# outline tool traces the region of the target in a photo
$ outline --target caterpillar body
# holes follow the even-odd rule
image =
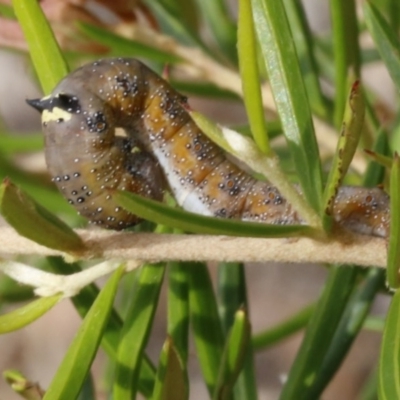
[[[137,223],[139,218],[115,204],[110,189],[126,190],[160,201],[165,190],[169,187],[180,206],[189,211],[206,215],[255,221],[273,224],[294,224],[303,222],[291,206],[271,184],[256,180],[228,159],[220,148],[210,140],[195,124],[183,106],[187,100],[159,76],[138,60],[119,58],[101,60],[81,67],[62,80],[50,95],[42,99],[28,100],[29,104],[41,111],[47,165],[55,183],[71,204],[92,223],[113,229],[123,229]],[[390,217],[388,195],[379,188],[341,187],[335,199],[333,214],[335,221],[346,228],[360,233],[387,237]]]

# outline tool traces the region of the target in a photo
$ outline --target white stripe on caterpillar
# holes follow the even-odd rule
[[[127,190],[160,201],[168,186],[179,204],[186,210],[206,215],[255,221],[273,224],[288,224],[303,223],[291,206],[280,194],[278,190],[267,182],[258,181],[230,161],[216,144],[210,141],[196,125],[182,106],[187,99],[178,93],[164,80],[137,60],[120,58],[101,60],[81,67],[63,79],[50,95],[43,99],[27,101],[41,112],[46,145],[46,161],[55,183],[71,204],[93,223],[114,229],[123,229],[138,222],[138,218],[115,204],[109,189]],[[377,188],[341,187],[338,192],[333,211],[334,220],[348,229],[368,235],[387,236],[389,227],[389,199],[386,193]],[[119,129],[124,129],[125,134],[114,134]]]

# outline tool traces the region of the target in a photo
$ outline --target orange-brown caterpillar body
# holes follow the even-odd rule
[[[182,106],[187,100],[172,88],[166,81],[137,60],[119,58],[102,60],[83,66],[66,77],[54,90],[51,95],[40,100],[30,100],[30,104],[41,111],[46,144],[46,160],[53,179],[68,201],[93,223],[114,229],[123,229],[138,222],[138,218],[120,207],[114,202],[109,188],[127,190],[154,199],[161,200],[165,189],[169,187],[179,204],[186,210],[206,215],[264,222],[272,224],[293,224],[302,222],[291,206],[271,184],[256,180],[228,159],[219,147],[207,138],[196,125]],[[339,188],[333,211],[334,219],[340,224],[351,230],[370,235],[387,236],[389,220],[389,198],[382,190],[350,187]]]

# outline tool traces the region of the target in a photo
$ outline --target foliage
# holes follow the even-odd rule
[[[199,233],[265,237],[319,236],[329,240],[333,223],[326,213],[338,186],[346,179],[370,186],[384,183],[385,169],[375,162],[381,160],[391,167],[390,188],[394,222],[388,245],[388,283],[395,292],[384,329],[378,377],[368,382],[362,398],[398,399],[400,355],[397,349],[400,342],[397,330],[400,320],[398,261],[400,257],[398,221],[399,158],[396,153],[392,165],[389,156],[398,140],[398,114],[389,127],[394,133],[390,138],[382,131],[376,110],[379,100],[366,83],[359,83],[361,67],[381,59],[399,89],[399,57],[398,21],[394,16],[396,0],[372,1],[364,5],[362,20],[357,20],[355,0],[331,0],[332,36],[319,36],[311,31],[301,1],[238,0],[238,23],[230,15],[225,0],[170,0],[137,2],[137,12],[144,12],[148,26],[138,25],[135,36],[120,36],[118,27],[100,23],[57,21],[73,31],[76,47],[62,50],[57,43],[59,32],[54,22],[55,35],[38,3],[32,0],[13,0],[13,7],[1,6],[0,16],[19,23],[24,33],[36,74],[45,94],[70,70],[83,61],[104,56],[140,57],[160,72],[166,62],[173,69],[185,66],[190,79],[171,78],[172,84],[189,94],[214,99],[244,100],[250,125],[241,130],[252,132],[253,138],[241,138],[249,153],[233,147],[226,131],[195,112],[191,114],[205,133],[227,151],[249,164],[255,172],[262,173],[287,197],[307,222],[308,226],[271,226],[193,216],[175,208],[122,192],[115,194],[122,205],[157,225],[156,232],[170,232],[172,228]],[[357,266],[330,265],[325,285],[318,300],[277,326],[252,336],[246,285],[246,269],[242,263],[221,263],[218,268],[217,296],[206,263],[179,262],[146,264],[131,272],[133,283],[128,290],[129,305],[125,313],[113,302],[124,271],[132,268],[128,260],[100,263],[93,271],[116,270],[101,291],[88,279],[71,286],[57,286],[50,271],[62,275],[77,274],[87,266],[86,259],[95,256],[72,228],[83,223],[45,178],[24,172],[14,161],[13,154],[39,149],[38,136],[32,136],[22,143],[6,132],[0,132],[0,173],[5,179],[0,192],[0,210],[7,221],[22,235],[52,249],[64,251],[77,262],[69,264],[60,257],[49,257],[43,262],[32,261],[29,266],[16,261],[3,262],[0,268],[21,283],[48,282],[37,294],[50,296],[35,300],[32,291],[23,289],[8,278],[0,279],[0,305],[29,299],[30,303],[0,317],[0,334],[19,329],[44,314],[64,296],[69,297],[84,320],[47,391],[31,386],[23,376],[9,371],[4,373],[5,378],[23,398],[46,399],[95,399],[93,386],[102,386],[90,378],[90,368],[100,345],[105,351],[114,374],[105,384],[108,394],[119,400],[136,398],[138,392],[148,399],[189,399],[190,380],[188,376],[189,334],[193,335],[201,371],[211,399],[252,400],[258,398],[253,354],[281,341],[306,326],[305,336],[281,392],[281,400],[320,398],[368,319],[371,306],[378,292],[384,292],[384,272],[372,267],[367,271]],[[168,287],[168,329],[157,367],[147,355],[146,348],[164,280]],[[374,158],[364,174],[349,168],[360,140]],[[336,150],[330,149],[329,161],[321,158],[316,136],[339,143]],[[366,30],[372,35],[376,50],[359,47],[360,37]],[[285,137],[289,151],[275,148],[270,140],[277,136]],[[303,197],[292,186],[288,173],[294,166]],[[321,88],[321,81],[336,88],[331,97]],[[207,28],[213,40],[205,40],[202,26]],[[32,264],[38,269],[45,264],[45,271],[33,272]],[[130,13],[119,13],[109,6],[123,20]],[[358,156],[364,167],[367,163],[365,156]],[[79,39],[87,46],[83,52]],[[56,213],[69,223],[63,223]]]

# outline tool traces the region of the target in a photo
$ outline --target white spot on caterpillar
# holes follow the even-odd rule
[[[54,107],[51,111],[47,110],[43,110],[42,115],[42,123],[46,123],[50,121],[56,121],[60,120],[69,121],[72,117],[72,113],[70,113],[60,108],[56,107]]]

